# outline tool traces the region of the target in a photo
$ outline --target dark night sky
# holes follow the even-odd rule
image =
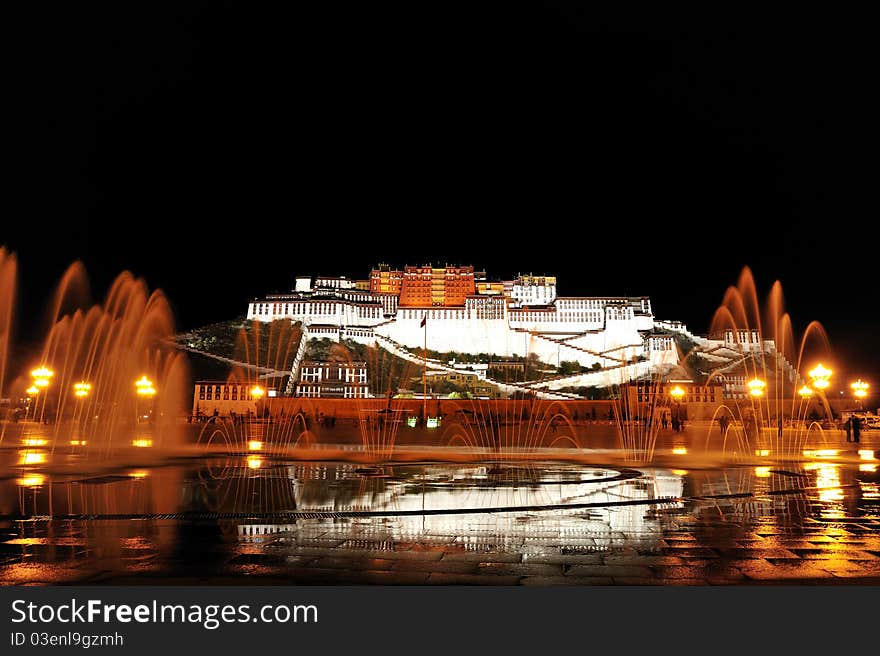
[[[11,169],[0,241],[18,252],[20,261],[20,333],[27,334],[66,264],[83,258],[99,297],[119,271],[128,269],[167,291],[183,329],[240,314],[251,296],[289,287],[297,272],[342,273],[362,278],[375,263],[469,262],[503,278],[519,271],[557,273],[562,294],[650,294],[659,317],[682,319],[700,333],[743,266],[752,266],[762,294],[779,278],[797,326],[818,318],[852,372],[879,381],[876,199],[876,113],[873,35],[856,20],[735,15],[697,19],[669,15],[614,18],[553,3],[460,14],[440,7],[381,13],[340,8],[269,13],[243,3],[132,8],[123,3],[88,14],[32,13],[14,24],[12,118]]]

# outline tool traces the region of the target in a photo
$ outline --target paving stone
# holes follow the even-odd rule
[[[522,561],[524,557],[522,554],[511,552],[487,553],[465,552],[450,552],[444,553],[441,560],[446,561],[488,562],[509,563],[517,563]]]
[[[440,560],[430,561],[408,560],[399,560],[394,562],[393,569],[396,571],[418,571],[444,573],[477,573],[478,563],[467,561],[452,561]]]
[[[705,567],[675,566],[668,566],[664,567],[653,567],[651,568],[656,578],[665,579],[701,579],[707,576],[709,568]]]
[[[397,561],[386,559],[342,558],[336,557],[324,557],[314,561],[311,565],[315,567],[324,568],[359,570],[386,570],[391,568]]]
[[[612,578],[615,585],[642,586],[663,586],[686,585],[692,586],[697,585],[707,585],[706,581],[702,579],[691,579],[669,580],[666,581],[654,578],[640,577],[635,577],[617,576]]]
[[[435,572],[428,575],[427,584],[438,585],[491,585],[495,586],[516,585],[519,583],[521,577],[515,576],[488,576],[472,574],[442,573]]]
[[[573,586],[612,585],[614,582],[611,577],[590,577],[568,576],[524,576],[520,582],[523,585],[536,586],[560,586],[558,585]]]
[[[812,579],[826,579],[831,578],[832,574],[820,566],[817,561],[808,561],[798,560],[797,562],[781,561],[756,560],[751,563],[741,567],[740,570],[748,579],[788,581],[795,579],[799,580]]]
[[[598,576],[625,577],[638,577],[653,578],[653,573],[651,569],[647,567],[612,565],[574,565],[568,567],[565,572],[565,576]]]
[[[403,585],[424,585],[428,583],[429,574],[426,572],[402,571],[376,570],[367,570],[362,572],[358,572],[357,576],[353,577],[352,582],[356,584]]]
[[[490,575],[531,576],[563,576],[563,565],[542,564],[502,563],[480,563],[478,566],[478,573]]]
[[[683,558],[687,557],[698,558],[716,558],[720,555],[714,550],[708,547],[676,548],[671,547],[662,549],[663,554],[665,555]]]
[[[524,556],[522,562],[524,563],[547,564],[582,564],[586,565],[593,564],[602,564],[604,557],[600,552],[595,554],[575,555],[532,555]]]
[[[729,548],[727,549],[719,549],[719,553],[725,558],[738,559],[767,559],[771,558],[778,559],[783,559],[787,558],[796,559],[800,558],[794,553],[786,549],[777,548],[769,549],[753,549]]]
[[[623,557],[609,556],[604,558],[604,564],[609,565],[638,566],[655,566],[653,565],[664,566],[681,565],[685,563],[684,559],[673,556],[649,556]]]

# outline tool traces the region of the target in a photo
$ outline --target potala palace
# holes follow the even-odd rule
[[[400,270],[381,264],[372,270],[369,280],[353,280],[345,277],[297,276],[293,291],[252,300],[248,306],[247,319],[268,322],[283,319],[301,322],[309,338],[343,339],[380,346],[403,357],[412,357],[411,349],[491,355],[498,358],[535,355],[543,362],[557,366],[564,361],[576,362],[592,371],[537,384],[549,390],[571,385],[600,386],[619,383],[675,367],[679,359],[674,334],[686,335],[710,359],[722,364],[739,360],[744,349],[769,350],[773,345],[761,341],[757,331],[727,331],[721,338],[712,340],[692,335],[681,322],[656,320],[649,297],[558,297],[555,277],[522,275],[513,280],[492,282],[471,266],[407,266]]]

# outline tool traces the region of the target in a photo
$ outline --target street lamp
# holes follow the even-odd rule
[[[819,390],[823,390],[828,388],[830,384],[830,377],[832,376],[833,372],[825,367],[820,363],[817,366],[808,372],[812,382],[812,387]]]
[[[145,374],[140,379],[135,382],[136,389],[136,393],[140,396],[152,397],[156,394],[156,390],[152,382]]]
[[[808,399],[812,397],[814,393],[813,389],[805,384],[803,387],[798,390],[798,393],[802,399]]]
[[[754,397],[759,398],[763,396],[765,392],[766,388],[766,382],[761,379],[757,377],[748,382],[749,394]]]
[[[669,392],[672,402],[671,416],[673,432],[679,432],[682,427],[682,416],[680,404],[686,393],[684,389],[677,385],[676,384]]]
[[[87,397],[90,393],[91,389],[91,384],[84,381],[82,381],[73,385],[74,392],[74,396],[78,398],[83,398]]]
[[[855,397],[860,400],[865,398],[868,394],[869,384],[865,382],[860,379],[856,380],[858,381],[853,382],[850,386],[852,390]]]
[[[31,371],[31,375],[33,379],[33,385],[39,388],[45,388],[49,386],[51,378],[54,376],[54,372],[43,365],[40,367]]]
[[[253,399],[258,400],[262,398],[265,394],[265,390],[259,385],[256,385],[251,388],[250,392]]]

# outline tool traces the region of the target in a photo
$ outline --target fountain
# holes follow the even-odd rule
[[[721,436],[721,452],[731,450],[741,453],[775,457],[785,460],[800,457],[808,440],[817,438],[826,443],[826,431],[834,417],[824,391],[832,371],[820,367],[806,371],[817,361],[829,362],[831,355],[830,341],[822,325],[816,321],[809,322],[800,341],[795,339],[790,315],[786,311],[781,283],[777,281],[773,284],[763,309],[760,305],[752,272],[747,266],[742,272],[736,286],[729,287],[711,322],[711,333],[722,337],[726,345],[739,352],[738,361],[712,372],[707,382],[738,367],[746,384],[746,393],[719,408],[713,420],[726,415],[729,419]],[[808,420],[808,413],[818,403],[824,412],[826,424]]]

